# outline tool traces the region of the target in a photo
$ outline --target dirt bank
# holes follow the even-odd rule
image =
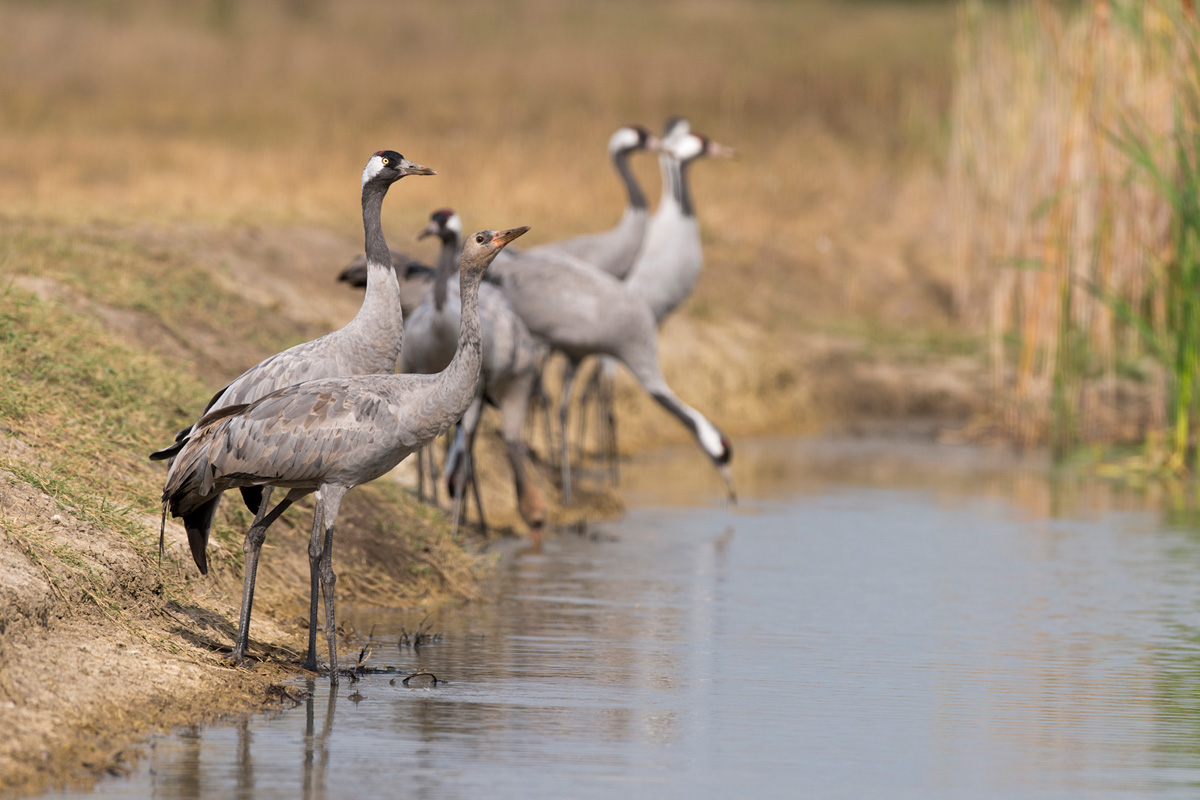
[[[232,641],[240,592],[240,531],[247,519],[229,502],[214,542],[209,577],[196,576],[180,526],[169,524],[163,566],[156,561],[157,508],[138,509],[140,524],[132,537],[109,529],[62,499],[54,486],[31,479],[56,445],[33,427],[0,430],[0,459],[11,468],[0,475],[0,724],[8,733],[0,745],[0,793],[17,795],[126,769],[137,757],[137,743],[151,732],[288,701],[284,681],[295,674],[307,634],[306,505],[272,528],[260,574],[252,636],[254,662],[233,669],[221,661]],[[932,357],[921,345],[758,324],[742,315],[706,312],[702,302],[668,322],[661,343],[664,371],[679,394],[735,437],[804,432],[933,419],[925,434],[958,428],[980,404],[983,373],[971,358]],[[95,321],[127,347],[167,361],[213,388],[284,343],[305,339],[345,323],[358,307],[359,293],[334,283],[333,277],[358,244],[319,230],[101,229],[86,227],[62,234],[100,249],[113,247],[177,269],[202,269],[224,295],[220,321],[206,314],[165,316],[141,304],[103,296],[46,265],[35,270],[10,257],[18,272],[3,279],[10,291],[30,293],[65,313]],[[338,525],[338,593],[342,601],[398,607],[432,606],[475,598],[482,567],[460,553],[480,540],[452,536],[444,514],[412,499],[410,464],[388,479],[350,494]],[[617,387],[623,453],[689,440],[689,434],[623,374]],[[485,426],[480,459],[485,509],[500,533],[522,535],[497,432]],[[621,513],[620,496],[585,469],[575,507],[550,507],[550,523],[562,525]],[[536,475],[548,499],[557,497],[555,474],[536,436]],[[138,458],[130,458],[139,480],[161,480]],[[259,335],[243,336],[229,319],[242,320]],[[19,226],[23,237],[38,228],[24,220]],[[713,472],[714,498],[721,484]]]

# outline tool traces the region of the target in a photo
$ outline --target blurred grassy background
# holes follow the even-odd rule
[[[686,114],[696,129],[740,151],[738,162],[702,165],[693,171],[709,262],[695,306],[703,314],[734,309],[761,321],[795,324],[797,302],[812,314],[872,316],[872,302],[890,302],[895,276],[874,295],[871,276],[847,281],[845,261],[872,260],[854,248],[895,213],[900,171],[937,163],[946,138],[955,14],[953,3],[884,3],[758,0],[689,0],[681,2],[517,0],[502,3],[285,0],[249,4],[218,0],[157,4],[96,0],[0,3],[0,215],[75,223],[325,226],[354,237],[359,226],[358,174],[369,152],[388,146],[440,171],[436,180],[404,182],[385,210],[385,224],[406,242],[432,208],[456,206],[470,229],[531,223],[536,241],[596,230],[616,222],[623,195],[603,156],[607,136],[620,124],[639,121],[657,130],[669,114]],[[652,198],[658,196],[657,170],[651,158],[635,164]]]

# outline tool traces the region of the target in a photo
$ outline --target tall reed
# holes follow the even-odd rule
[[[1180,465],[1195,408],[1200,318],[1200,271],[1197,267],[1200,114],[1196,29],[1188,7],[1174,0],[1129,4],[1101,2],[1067,11],[1045,0],[996,9],[971,0],[961,10],[949,169],[955,257],[960,267],[954,300],[962,317],[988,330],[1000,424],[1021,443],[1050,441],[1060,456],[1081,442],[1147,435],[1173,417],[1170,463]]]

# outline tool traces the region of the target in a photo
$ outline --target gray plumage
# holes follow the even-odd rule
[[[406,319],[419,304],[433,281],[434,269],[418,259],[403,253],[391,252],[392,269],[396,276],[399,284],[401,305]],[[360,254],[338,274],[338,280],[356,288],[364,288],[367,284],[368,267],[365,254]]]
[[[625,209],[617,226],[606,231],[542,245],[528,250],[531,255],[568,255],[623,280],[631,270],[643,245],[650,218],[646,196],[629,166],[629,155],[639,150],[659,150],[659,140],[639,124],[620,127],[609,139],[608,153],[614,167],[626,190],[627,198]],[[581,422],[579,440],[581,452],[588,411],[588,399],[595,400],[601,422],[598,427],[603,455],[609,460],[610,475],[615,483],[618,475],[614,386],[615,365],[602,357],[580,396],[578,417]],[[563,438],[567,438],[567,430],[564,426],[560,433]]]
[[[668,129],[661,141],[660,164],[663,177],[663,196],[649,225],[642,249],[626,279],[631,294],[647,304],[659,324],[692,294],[703,267],[700,229],[690,191],[687,171],[697,159],[707,156],[728,156],[733,153],[729,149],[691,131],[685,120],[677,118],[668,121]]]
[[[502,417],[501,431],[512,470],[518,510],[536,536],[544,523],[544,501],[525,470],[526,453],[522,435],[528,398],[547,350],[545,344],[533,336],[512,309],[504,292],[495,285],[485,283],[479,287],[479,311],[483,340],[480,397],[500,409]],[[450,208],[434,212],[420,236],[436,236],[443,242],[435,281],[425,299],[409,318],[406,346],[401,358],[401,371],[407,373],[429,373],[443,369],[457,348],[461,302],[458,293],[447,286],[446,279],[459,259],[461,220]],[[468,412],[463,421],[467,442],[472,443],[480,415],[478,409]],[[462,494],[456,491],[456,520]]]
[[[373,154],[362,173],[362,211],[368,272],[366,292],[358,314],[343,328],[270,357],[247,370],[216,394],[204,409],[206,414],[226,407],[249,403],[277,389],[315,378],[364,373],[392,373],[401,349],[403,330],[399,290],[381,223],[382,202],[391,184],[407,175],[434,175],[433,170],[406,160],[398,153],[388,150]],[[205,505],[192,510],[185,519],[191,552],[202,574],[207,572],[206,550],[210,529],[220,498],[217,493]],[[194,429],[192,425],[176,434],[176,444],[150,455],[152,461],[172,457]],[[248,488],[243,494],[251,511],[257,511],[262,502],[260,492]]]
[[[520,228],[501,232],[483,231],[470,238],[462,260],[461,287],[462,309],[459,348],[447,369],[435,375],[357,375],[308,381],[273,392],[249,404],[224,408],[210,413],[197,422],[190,436],[179,445],[163,493],[163,514],[187,517],[227,489],[242,487],[284,487],[290,491],[270,513],[262,503],[245,539],[246,570],[238,636],[232,658],[240,662],[247,649],[257,561],[267,528],[292,502],[315,491],[316,506],[309,550],[311,576],[309,649],[305,667],[316,669],[315,646],[318,590],[324,592],[332,683],[337,683],[334,578],[332,567],[332,537],[341,502],[347,490],[381,476],[454,423],[473,401],[478,387],[482,348],[477,298],[480,281],[490,261],[505,244],[529,229]]]
[[[595,354],[612,356],[626,365],[649,394],[688,428],[722,475],[731,498],[735,496],[729,463],[731,455],[730,442],[707,418],[681,401],[667,385],[659,367],[656,322],[648,306],[629,292],[627,285],[612,276],[567,260],[526,254],[503,268],[502,285],[512,307],[531,332],[568,357],[568,366],[564,374],[563,396],[560,400],[560,420],[565,429],[567,403],[575,371],[581,359]],[[570,475],[565,434],[560,446],[564,503],[570,503]]]
[[[629,273],[640,250],[650,220],[646,197],[628,163],[630,155],[639,150],[657,150],[659,141],[640,125],[629,125],[618,129],[610,138],[608,146],[609,157],[626,190],[627,200],[621,219],[615,227],[605,231],[540,245],[525,251],[531,254],[552,255],[567,254],[622,280]]]

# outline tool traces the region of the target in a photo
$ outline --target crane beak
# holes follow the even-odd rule
[[[439,236],[440,231],[436,222],[432,221],[416,235],[416,241],[430,236]]]
[[[651,134],[647,137],[644,149],[649,152],[662,152],[662,142],[660,138]]]
[[[729,464],[723,464],[718,467],[719,474],[725,481],[729,500],[731,504],[737,505],[737,494],[733,478],[732,470]]]
[[[737,153],[734,149],[710,140],[707,144],[705,151],[706,156],[717,157],[732,158],[736,157]]]
[[[519,237],[530,230],[529,225],[497,232],[494,234],[493,241],[497,243],[502,247]]]
[[[404,175],[419,175],[430,176],[438,174],[433,169],[417,164],[406,159],[402,159],[401,163],[398,170]]]

